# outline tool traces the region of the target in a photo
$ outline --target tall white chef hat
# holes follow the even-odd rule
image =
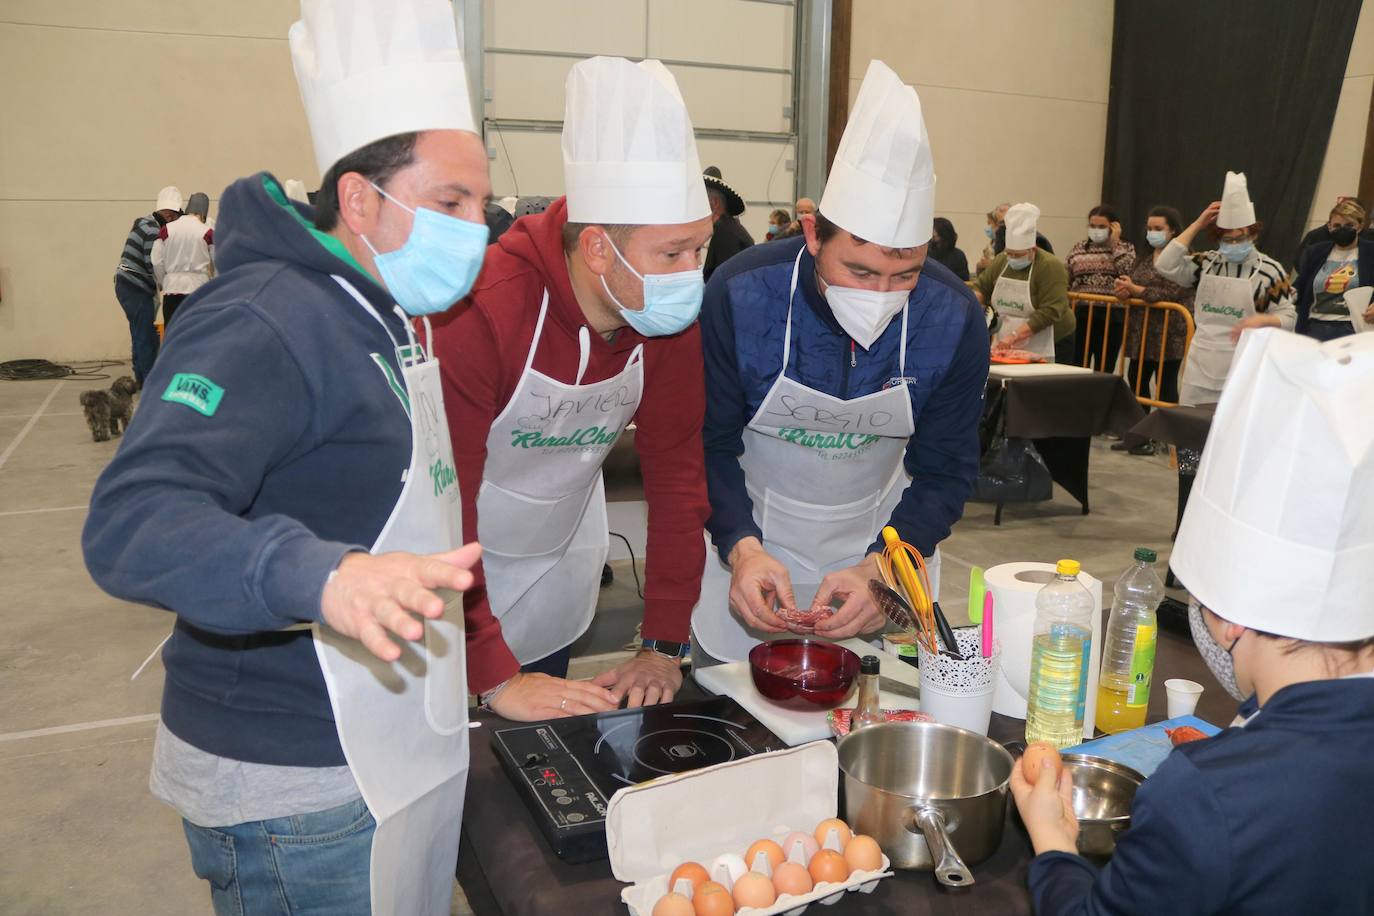
[[[672,225],[700,220],[710,214],[691,121],[673,75],[658,61],[649,59],[636,64],[622,58],[601,56],[579,61],[567,77],[562,146],[569,221],[586,223]]]
[[[873,60],[869,66],[846,125],[819,206],[819,212],[832,222],[860,238],[885,247],[908,248],[925,244],[932,236],[936,178],[930,145],[917,92],[881,61]]]
[[[1036,205],[1029,203],[1019,203],[1012,206],[1007,210],[1004,218],[1005,228],[1004,249],[1024,250],[1036,247],[1037,241],[1037,222],[1041,211]]]
[[[440,129],[475,130],[464,63],[460,53],[453,6],[445,0],[301,0],[301,19],[289,29],[289,45],[321,175],[344,156],[385,137],[408,132]]]
[[[1351,641],[1374,636],[1374,471],[1374,334],[1361,334],[1324,343],[1275,329],[1246,332],[1219,403],[1171,559],[1173,570],[1200,602],[1231,622],[1279,635],[1319,642]]]
[[[168,209],[180,211],[183,207],[183,197],[177,186],[167,186],[160,190],[156,199],[154,211]]]
[[[1227,171],[1221,201],[1221,207],[1216,220],[1218,228],[1225,229],[1246,228],[1256,223],[1255,209],[1248,193],[1248,184],[1245,174]]]

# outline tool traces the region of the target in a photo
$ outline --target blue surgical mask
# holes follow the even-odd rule
[[[1146,238],[1149,245],[1153,248],[1162,248],[1169,240],[1168,233],[1161,230],[1149,230],[1146,234]]]
[[[1219,251],[1224,259],[1233,263],[1239,263],[1245,261],[1254,250],[1253,243],[1248,240],[1237,242],[1220,242]]]
[[[1029,267],[1031,263],[1031,257],[1010,257],[1009,255],[1007,262],[1008,267],[1014,270],[1023,270]]]
[[[364,236],[363,240],[374,256],[374,263],[390,294],[406,313],[414,317],[444,312],[468,294],[480,271],[490,232],[485,224],[468,222],[424,207],[413,209],[401,203],[373,182],[373,187],[389,201],[413,215],[414,219],[409,236],[401,248],[380,254]]]
[[[995,239],[996,233],[996,229],[992,226],[985,226],[984,232],[988,239]]]
[[[703,272],[701,268],[673,273],[642,275],[629,264],[607,235],[606,240],[625,267],[643,283],[644,307],[638,311],[625,308],[610,290],[603,275],[600,280],[607,293],[619,308],[622,316],[633,329],[647,337],[667,336],[683,331],[695,321],[700,311],[704,290]]]
[[[781,233],[782,227],[771,223],[767,230],[767,237],[771,239]]]

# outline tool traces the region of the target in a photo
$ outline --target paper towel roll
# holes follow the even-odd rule
[[[1002,648],[1002,655],[993,705],[994,711],[1000,714],[1022,719],[1026,717],[1035,615],[1035,598],[1040,589],[1055,577],[1055,564],[1032,562],[1018,562],[999,565],[986,570],[984,577],[987,588],[995,596],[994,627]],[[1084,739],[1093,737],[1102,634],[1102,582],[1086,572],[1080,572],[1078,579],[1091,593],[1094,603],[1089,663],[1089,681],[1085,707]]]

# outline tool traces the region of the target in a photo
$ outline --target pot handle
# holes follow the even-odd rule
[[[943,885],[957,887],[972,885],[975,881],[970,871],[951,843],[943,814],[934,807],[912,808],[914,823],[924,836],[931,855],[937,880]]]

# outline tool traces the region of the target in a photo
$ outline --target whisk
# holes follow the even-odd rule
[[[938,652],[938,642],[933,603],[924,558],[915,547],[901,540],[896,530],[890,526],[886,526],[881,530],[885,546],[878,560],[879,569],[886,584],[904,597],[915,615],[917,637],[932,654]]]

